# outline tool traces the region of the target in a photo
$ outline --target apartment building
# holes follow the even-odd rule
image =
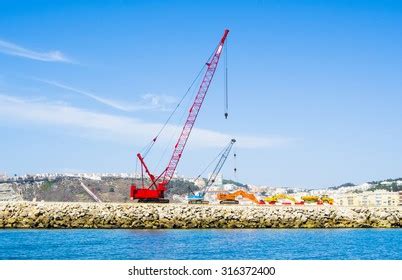
[[[402,192],[389,192],[385,190],[377,190],[373,192],[367,191],[360,193],[345,193],[339,194],[335,196],[335,204],[341,206],[374,206],[378,207],[383,206],[395,206],[402,205]]]

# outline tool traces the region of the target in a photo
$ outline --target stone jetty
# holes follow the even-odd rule
[[[206,228],[370,228],[402,228],[402,207],[382,207],[356,208],[329,206],[274,206],[262,205],[248,206],[163,204],[107,203],[65,203],[43,202],[0,202],[0,228],[97,228],[168,229],[172,228],[183,229]]]

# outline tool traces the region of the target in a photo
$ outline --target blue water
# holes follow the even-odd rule
[[[402,229],[290,229],[226,230],[84,230],[0,230],[0,259],[151,259],[320,259],[402,259]]]

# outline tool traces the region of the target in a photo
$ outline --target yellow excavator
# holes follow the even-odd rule
[[[254,194],[246,192],[246,191],[240,189],[235,191],[231,193],[219,193],[217,194],[217,198],[220,202],[220,204],[239,204],[239,202],[236,198],[241,197],[247,199],[255,203],[256,204],[264,204],[266,203],[262,200],[258,200]]]
[[[267,197],[263,200],[269,204],[273,205],[274,203],[275,205],[278,200],[289,200],[293,202],[295,204],[297,204],[297,202],[295,198],[286,194],[280,193],[282,194],[276,194],[270,197]]]
[[[323,195],[321,198],[322,203],[326,203],[330,205],[333,205],[334,203],[334,199],[330,197],[327,195]]]
[[[333,205],[334,201],[335,200],[327,195],[322,195],[321,197],[317,196],[309,195],[307,196],[305,196],[301,197],[302,200],[308,203],[315,203],[319,205],[325,204]]]

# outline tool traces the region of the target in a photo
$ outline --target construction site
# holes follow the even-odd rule
[[[206,204],[253,205],[265,206],[284,205],[330,205],[334,204],[334,199],[325,195],[318,196],[312,195],[307,195],[296,197],[286,193],[277,193],[270,195],[263,195],[255,193],[245,185],[238,183],[228,191],[215,183],[229,157],[234,161],[233,173],[235,177],[237,172],[236,159],[237,155],[233,148],[237,142],[235,138],[227,139],[227,145],[216,155],[211,155],[212,159],[192,182],[177,179],[176,174],[181,159],[186,156],[186,146],[191,140],[191,133],[196,122],[222,56],[223,57],[224,111],[223,116],[226,121],[229,117],[229,110],[227,38],[230,30],[225,29],[222,36],[188,89],[158,131],[154,131],[155,135],[136,156],[135,178],[102,178],[94,179],[77,176],[70,177],[61,175],[51,180],[47,178],[38,180],[28,179],[0,183],[3,200],[15,201],[22,200],[33,201],[98,202],[165,203]],[[147,161],[160,138],[164,137],[174,117],[182,108],[184,112],[182,120],[187,112],[187,117],[173,147],[167,144],[162,155],[154,154],[150,162]],[[171,155],[164,167],[160,167],[164,160],[164,155],[171,150]],[[194,184],[201,180],[203,184]],[[186,100],[190,107],[185,107]],[[153,162],[158,157],[158,163]],[[174,139],[174,135],[169,138]]]
[[[328,228],[363,227],[401,227],[401,216],[396,197],[387,197],[384,201],[380,200],[373,208],[361,207],[339,207],[335,199],[326,193],[301,192],[297,194],[286,190],[269,193],[255,191],[247,185],[230,179],[224,184],[222,169],[227,161],[232,159],[234,179],[238,170],[236,165],[237,153],[235,148],[237,141],[235,135],[226,140],[226,144],[217,155],[207,156],[212,159],[198,175],[190,180],[181,179],[177,174],[177,169],[183,157],[189,156],[186,147],[191,141],[191,133],[195,125],[222,56],[225,57],[223,66],[224,90],[224,120],[229,119],[227,49],[226,41],[230,30],[226,29],[212,53],[177,105],[151,139],[136,155],[134,176],[120,176],[73,174],[62,174],[41,177],[27,176],[22,178],[17,176],[0,181],[0,227],[7,228],[148,228],[152,229],[165,228]],[[172,145],[167,144],[164,149],[154,149],[169,130],[172,119],[183,106],[184,108],[182,127],[178,136],[173,134],[169,137],[176,142]],[[186,98],[190,100],[188,107],[184,106]],[[170,157],[164,161],[164,155],[168,155],[171,150]]]
[[[137,159],[139,163],[141,176],[140,183],[132,184],[130,188],[130,199],[135,202],[140,203],[168,203],[169,199],[165,198],[165,192],[169,190],[169,185],[173,177],[185,150],[186,145],[190,138],[191,132],[196,122],[197,118],[215,74],[222,54],[226,51],[225,55],[224,76],[224,95],[225,105],[224,118],[227,119],[229,115],[228,110],[228,82],[227,49],[225,44],[230,30],[225,29],[223,34],[216,47],[190,87],[154,138],[150,142],[143,150],[142,153],[137,153]],[[173,115],[182,104],[182,102],[193,86],[197,87],[196,81],[198,77],[202,77],[193,101],[188,110],[188,115],[185,121],[181,132],[178,138],[166,167],[158,175],[151,171],[146,163],[146,158]],[[258,205],[274,205],[277,203],[303,205],[306,203],[312,203],[320,205],[324,203],[333,205],[333,199],[326,196],[322,197],[309,196],[303,197],[298,201],[294,198],[288,195],[284,194],[263,198],[257,198],[255,194],[242,189],[239,189],[232,192],[217,192],[215,201],[221,204],[239,204],[239,198]],[[209,204],[206,196],[229,156],[236,139],[230,139],[227,145],[196,179],[200,178],[207,169],[215,162],[215,166],[207,179],[206,184],[199,190],[193,190],[189,185],[188,189],[187,202],[190,204]],[[235,165],[233,172],[236,173],[237,169]],[[232,155],[236,158],[236,152]]]
[[[402,245],[402,148],[402,93],[402,36],[399,27],[402,22],[402,1],[107,1],[22,1],[2,0],[0,7],[0,272],[4,279],[38,279],[42,280],[94,278],[98,280],[181,279],[284,279],[353,278],[381,279],[401,275]]]

